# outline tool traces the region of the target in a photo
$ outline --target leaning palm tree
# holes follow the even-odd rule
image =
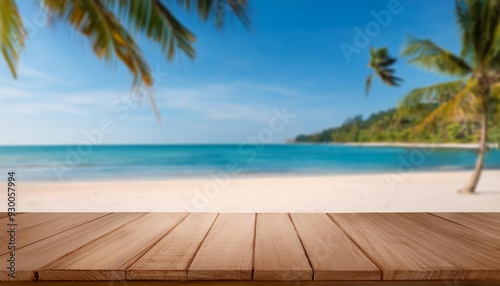
[[[368,66],[369,68],[373,69],[374,74],[378,76],[382,81],[384,83],[390,86],[399,86],[402,79],[394,75],[396,69],[390,68],[398,59],[390,57],[387,48],[385,47],[378,49],[372,47],[370,51],[370,60]],[[373,78],[373,74],[367,76],[365,87],[365,94],[368,95],[370,91]]]
[[[479,143],[477,160],[473,174],[469,182],[461,189],[465,193],[473,193],[479,181],[487,148],[489,114],[493,104],[498,104],[498,92],[500,88],[497,83],[500,77],[500,1],[474,0],[455,0],[456,16],[461,34],[462,47],[460,55],[456,55],[427,39],[419,39],[410,36],[402,54],[411,57],[410,62],[425,69],[454,77],[451,81],[412,90],[401,103],[402,106],[414,106],[420,103],[427,102],[437,103],[438,107],[425,118],[418,127],[421,129],[440,120],[461,120],[479,122]]]
[[[68,25],[88,39],[96,56],[107,62],[117,60],[122,62],[133,75],[133,87],[145,86],[150,88],[153,84],[152,72],[133,36],[139,33],[144,35],[150,40],[158,44],[168,60],[172,60],[177,50],[181,51],[189,57],[194,59],[195,53],[193,46],[195,39],[193,33],[180,23],[165,4],[159,0],[80,0],[76,1],[68,0],[42,0],[41,4],[51,18],[52,22],[60,22]],[[24,27],[20,13],[14,0],[0,0],[0,50],[13,76],[16,77],[16,67],[19,57],[19,51],[24,47],[27,33]],[[248,27],[247,0],[177,0],[176,4],[189,11],[194,6],[198,14],[203,21],[214,19],[216,26],[223,27],[226,11],[232,11]]]

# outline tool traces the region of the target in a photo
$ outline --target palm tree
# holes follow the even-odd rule
[[[178,49],[191,58],[195,58],[195,51],[192,45],[196,39],[193,33],[180,23],[165,4],[159,0],[80,0],[76,1],[68,0],[42,0],[42,5],[48,12],[53,21],[61,22],[70,26],[89,40],[92,46],[93,51],[98,58],[108,62],[116,60],[121,61],[133,75],[133,87],[145,86],[150,88],[153,84],[151,70],[133,36],[139,33],[158,44],[168,60],[172,60]],[[24,27],[21,16],[14,0],[0,0],[0,50],[14,78],[16,78],[16,67],[19,57],[19,52],[24,46],[27,33]],[[176,0],[177,5],[188,11],[194,6],[202,21],[213,19],[218,28],[223,27],[226,11],[232,11],[248,28],[247,4],[246,0]]]
[[[387,48],[385,47],[378,49],[372,47],[370,51],[370,60],[368,66],[369,68],[373,69],[373,71],[382,81],[384,83],[390,86],[399,86],[403,80],[401,78],[394,76],[395,70],[389,66],[393,65],[398,59],[390,57]],[[370,91],[373,77],[373,73],[367,76],[365,87],[365,94],[368,95]]]
[[[437,103],[438,107],[425,118],[419,125],[419,129],[429,125],[439,119],[453,120],[458,119],[462,121],[466,120],[477,121],[480,127],[478,154],[473,174],[470,180],[461,190],[465,193],[473,193],[479,181],[487,148],[489,114],[493,105],[497,105],[500,88],[497,83],[500,77],[500,1],[474,0],[455,0],[456,16],[462,37],[461,41],[462,47],[460,55],[456,55],[427,39],[419,39],[410,36],[402,54],[411,57],[409,62],[425,69],[454,77],[454,80],[412,90],[402,102],[401,106],[412,106],[425,102]]]

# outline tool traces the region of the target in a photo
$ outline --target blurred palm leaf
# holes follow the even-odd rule
[[[22,20],[19,14],[17,6],[14,0],[0,0],[0,50],[14,78],[17,78],[16,67],[19,57],[19,51],[24,45],[26,35],[26,31],[22,22]]]
[[[441,103],[446,101],[450,99],[456,95],[459,91],[463,89],[464,85],[463,80],[455,80],[457,81],[452,81],[440,83],[425,87],[411,90],[409,94],[403,98],[403,100],[399,103],[399,107],[410,107],[418,105],[424,103]]]
[[[152,86],[153,82],[152,80],[151,71],[134,39],[110,10],[105,7],[101,1],[97,0],[64,1],[54,0],[43,0],[44,5],[57,20],[70,25],[90,40],[94,52],[98,58],[102,58],[108,61],[112,60],[115,55],[129,70],[134,76],[134,86],[138,86],[142,83],[146,86]]]
[[[409,36],[402,55],[412,57],[409,62],[432,71],[436,71],[445,74],[453,76],[462,76],[466,75],[472,71],[472,69],[465,60],[438,46],[429,40],[423,40]]]
[[[479,154],[471,181],[462,189],[467,193],[473,193],[480,178],[488,136],[488,126],[491,114],[500,108],[497,98],[499,91],[496,87],[500,79],[499,73],[500,65],[500,1],[472,0],[455,0],[455,9],[457,21],[462,37],[462,47],[460,57],[428,40],[423,40],[409,36],[403,55],[410,57],[410,62],[425,69],[460,78],[458,80],[411,91],[402,102],[403,107],[430,99],[435,100],[439,105],[415,130],[421,130],[437,120],[447,121],[456,120],[464,122],[477,122],[480,126]]]
[[[173,59],[177,50],[181,50],[190,58],[195,58],[195,51],[193,45],[195,38],[194,34],[181,24],[161,0],[80,0],[76,1],[64,0],[42,0],[43,5],[49,13],[52,21],[68,24],[90,40],[94,52],[98,58],[108,62],[116,59],[123,63],[133,76],[133,87],[137,88],[143,85],[150,88],[153,84],[151,70],[133,36],[127,29],[131,28],[135,33],[141,33],[158,44],[169,60]],[[26,33],[14,0],[0,0],[0,49],[14,77],[16,77],[16,66],[19,50],[23,47]],[[250,22],[247,13],[247,0],[177,0],[177,4],[184,9],[189,10],[194,4],[200,16],[205,21],[214,16],[217,27],[222,27],[227,11],[233,12],[245,26],[249,27]],[[154,108],[154,99],[150,96]]]
[[[133,28],[135,32],[139,32],[143,33],[150,39],[159,44],[169,60],[173,59],[176,49],[178,48],[191,58],[194,58],[195,52],[192,46],[195,40],[194,34],[181,24],[165,6],[159,0],[138,1],[116,0],[109,0],[105,2],[112,7],[116,7],[123,19]]]
[[[370,60],[368,66],[373,70],[374,74],[378,76],[386,85],[393,86],[398,86],[404,80],[394,75],[395,71],[391,66],[396,63],[397,59],[389,56],[387,48],[383,47],[379,49],[376,49],[372,47],[370,51]],[[371,74],[366,78],[365,89],[365,94],[368,95],[370,91],[372,83],[372,79],[373,75]]]
[[[214,19],[215,25],[220,28],[224,25],[225,20],[227,12],[230,12],[237,16],[243,25],[250,29],[250,20],[248,14],[248,0],[177,0],[177,3],[188,10],[195,6],[198,14],[203,21],[207,21],[210,19]]]

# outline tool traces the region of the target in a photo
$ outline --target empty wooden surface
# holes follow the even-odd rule
[[[291,214],[291,217],[304,248],[314,270],[314,280],[380,280],[381,276],[381,272],[366,256],[344,232],[325,214]]]
[[[457,285],[500,285],[500,213],[432,213],[286,214],[140,213],[90,213],[54,214],[26,213],[17,215],[16,252],[16,278],[9,277],[6,235],[2,235],[0,280],[51,282],[53,280],[76,281],[115,281],[119,284],[126,280],[142,280],[126,283],[141,285],[151,280],[217,280],[226,283],[258,283],[253,285],[276,285],[270,281],[314,281],[320,285],[324,281],[335,281],[339,285],[406,285],[401,282],[419,285],[445,285],[436,281],[453,281]],[[2,217],[0,223],[7,223],[6,217]]]
[[[66,255],[125,224],[129,223],[135,219],[146,214],[142,213],[127,213],[123,214],[110,214],[68,230],[17,250],[16,251],[17,262],[16,267],[16,275],[15,279],[8,276],[8,272],[4,266],[0,272],[0,280],[14,280],[20,281],[25,280],[34,280],[40,277],[40,270],[52,262],[56,261]],[[5,261],[9,258],[9,254],[0,255],[0,261]]]
[[[216,218],[218,214],[204,214],[192,213],[171,232],[150,249],[127,270],[126,275],[127,279],[134,280],[187,280],[187,270],[188,266]]]
[[[307,257],[288,214],[257,214],[257,220],[255,250],[255,261],[254,280],[312,280],[312,270]]]
[[[20,248],[35,242],[70,229],[107,215],[104,213],[61,213],[54,217],[54,219],[48,219],[43,223],[34,225],[27,227],[23,227],[24,223],[19,223],[17,239],[17,247]],[[48,218],[47,214],[44,214],[43,218]],[[36,221],[38,216],[32,220]]]
[[[135,261],[134,258],[138,258],[156,243],[184,218],[188,214],[180,213],[150,213],[139,218],[97,239],[47,266],[46,269],[40,272],[40,280],[102,280],[125,279],[125,269]]]
[[[188,280],[252,280],[252,268],[255,214],[219,214],[215,222],[193,260],[188,270]]]
[[[495,249],[487,242],[481,241],[480,237],[485,238],[485,236],[476,234],[468,229],[455,223],[425,213],[404,214],[393,213],[389,214],[336,214],[330,215],[382,270],[382,280],[454,280],[500,279],[500,274],[498,270],[500,263],[500,249]]]
[[[433,215],[443,218],[479,231],[487,234],[495,238],[500,237],[500,213],[433,213]]]

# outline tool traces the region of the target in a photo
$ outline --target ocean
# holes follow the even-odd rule
[[[274,145],[236,145],[115,145],[85,146],[10,146],[0,147],[0,169],[7,177],[7,172],[14,171],[18,180],[25,181],[62,181],[163,179],[197,177],[201,178],[224,174],[232,176],[282,176],[344,174],[408,172],[473,169],[476,157],[476,151],[455,149],[431,149],[388,147],[363,147],[339,145],[296,145],[292,144]],[[487,153],[484,169],[500,169],[500,150],[492,150]]]

